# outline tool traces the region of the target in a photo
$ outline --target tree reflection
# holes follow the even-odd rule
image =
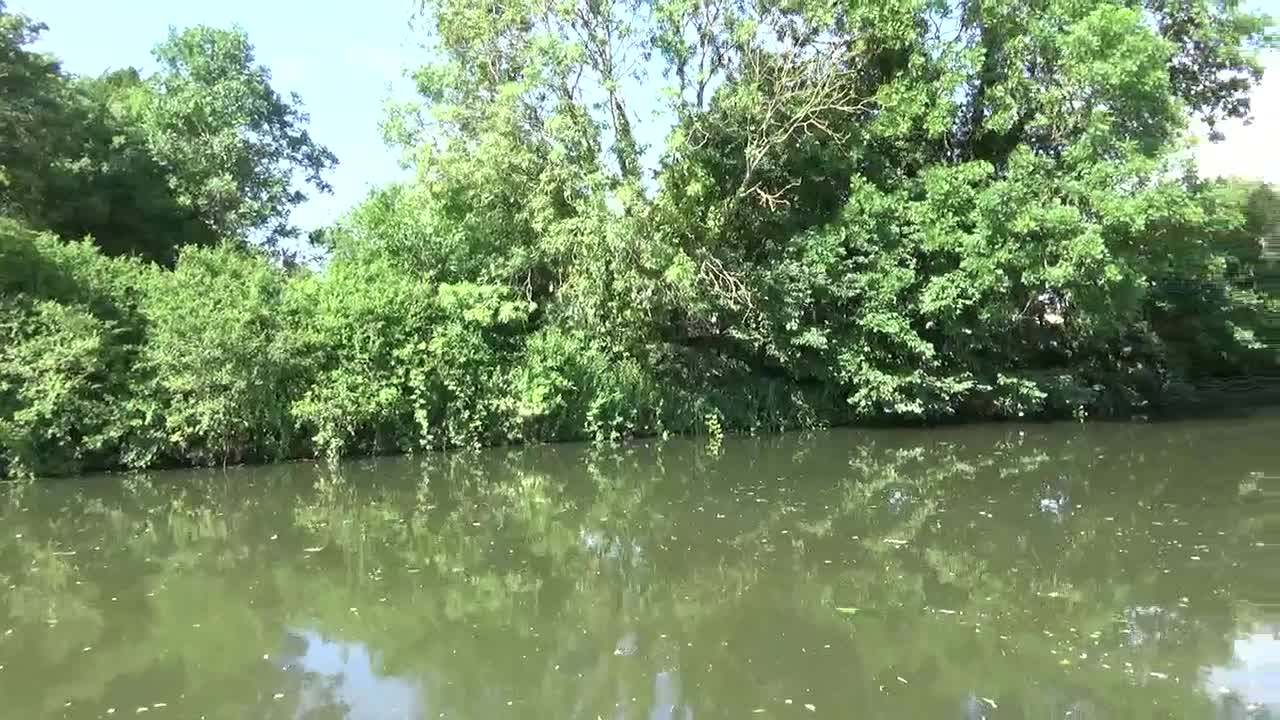
[[[223,717],[449,717],[676,718],[818,716],[909,717],[1227,717],[1254,700],[1208,687],[1234,659],[1238,634],[1269,618],[1256,599],[1276,595],[1274,567],[1258,549],[1277,512],[1252,489],[1278,423],[949,429],[907,433],[833,433],[726,441],[720,454],[683,441],[603,451],[566,447],[372,461],[327,468],[303,464],[29,487],[4,513],[0,552],[0,666],[2,717],[98,717],[109,709]],[[1207,442],[1218,457],[1210,477],[1202,471]]]

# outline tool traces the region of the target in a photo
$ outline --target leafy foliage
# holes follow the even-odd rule
[[[295,171],[321,192],[329,190],[321,175],[337,163],[332,154],[309,137],[299,98],[282,99],[270,86],[267,69],[255,64],[252,49],[243,31],[197,27],[174,35],[154,51],[162,70],[147,78],[131,67],[94,78],[66,75],[53,57],[27,49],[45,27],[21,15],[6,12],[0,2],[0,133],[7,139],[0,150],[0,212],[69,238],[91,237],[107,254],[134,254],[171,265],[180,245],[213,245],[225,239],[256,239],[270,243],[297,232],[288,224],[289,211],[306,197],[292,184]]]
[[[0,122],[27,133],[3,161],[8,177],[31,170],[33,157],[87,157],[86,198],[106,175],[142,179],[130,196],[170,214],[148,255],[175,268],[107,263],[83,248],[66,256],[14,226],[5,241],[62,279],[107,274],[139,299],[61,283],[49,295],[16,285],[3,296],[12,313],[5,391],[6,464],[20,470],[47,454],[49,466],[217,462],[580,438],[808,427],[853,422],[935,422],[954,418],[1077,417],[1157,411],[1183,401],[1187,387],[1232,377],[1275,378],[1276,259],[1261,243],[1278,232],[1275,190],[1252,182],[1199,179],[1185,160],[1189,121],[1244,117],[1270,20],[1216,0],[919,2],[675,0],[581,2],[425,0],[420,8],[432,61],[413,74],[423,100],[394,108],[385,127],[417,171],[412,180],[377,190],[322,236],[330,256],[323,268],[282,270],[258,253],[210,244],[218,234],[286,236],[294,170],[320,188],[333,158],[307,136],[297,104],[276,95],[242,32],[198,28],[174,35],[157,50],[161,72],[66,81],[50,59],[23,50],[37,27],[6,14],[6,67],[25,104],[4,105]],[[75,238],[95,222],[82,206],[53,223],[62,195],[26,181],[6,186],[5,211]],[[101,124],[84,148],[50,150],[61,136],[32,129],[40,112],[70,106]],[[652,99],[673,123],[661,148],[647,147],[642,92],[653,94],[662,77],[670,85]],[[97,382],[118,389],[111,410],[89,409]],[[175,235],[198,247],[176,252]]]
[[[270,87],[270,72],[256,63],[247,35],[240,29],[224,30],[201,26],[174,32],[152,52],[161,70],[147,79],[147,86],[139,101],[138,122],[157,161],[169,171],[169,183],[179,204],[198,213],[220,237],[241,237],[250,232],[262,231],[269,242],[297,234],[287,223],[289,210],[307,197],[291,184],[295,171],[322,193],[330,190],[322,174],[336,165],[335,155],[313,141],[304,127],[309,117],[300,110],[301,99],[295,94],[286,100]]]
[[[148,335],[139,362],[149,379],[149,404],[163,409],[161,444],[173,456],[202,461],[239,461],[247,457],[281,458],[289,455],[292,423],[288,414],[290,393],[294,379],[294,359],[278,346],[284,285],[281,275],[260,258],[244,255],[226,246],[216,249],[188,249],[173,272],[157,273],[143,295],[142,310],[148,324]]]
[[[8,220],[0,220],[0,472],[48,474],[115,464],[131,425],[128,413],[136,345],[141,341],[142,319],[133,299],[146,273],[137,263],[103,257],[88,243],[65,243],[50,235],[37,235]]]

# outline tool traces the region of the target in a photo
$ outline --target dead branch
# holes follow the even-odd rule
[[[739,309],[752,310],[754,305],[751,292],[745,282],[737,274],[730,270],[715,256],[707,254],[702,259],[699,265],[698,274],[699,280],[725,301],[732,308]]]
[[[765,95],[764,107],[759,122],[748,136],[745,153],[745,168],[736,194],[738,198],[754,197],[763,204],[772,207],[781,205],[780,194],[799,184],[795,182],[778,191],[767,191],[756,178],[760,169],[785,146],[801,137],[824,136],[843,143],[849,134],[843,128],[846,120],[872,108],[871,99],[858,97],[853,70],[849,69],[844,49],[835,48],[830,52],[802,59],[794,49],[778,54],[756,50],[746,57],[746,72]]]

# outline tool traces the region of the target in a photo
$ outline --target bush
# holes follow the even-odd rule
[[[154,270],[137,262],[104,257],[88,242],[65,243],[50,235],[34,233],[11,221],[0,218],[0,471],[12,474],[52,474],[117,464],[121,443],[135,428],[130,406],[138,345],[145,332],[133,297]]]
[[[186,247],[173,271],[156,273],[142,294],[141,308],[148,334],[138,362],[146,381],[137,390],[146,417],[152,420],[147,438],[138,444],[138,462],[149,465],[153,457],[185,462],[221,463],[284,458],[294,453],[294,431],[290,408],[305,382],[300,364],[281,342],[286,276],[265,258],[229,246],[212,249]]]

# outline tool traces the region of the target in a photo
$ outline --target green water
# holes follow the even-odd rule
[[[1280,415],[1177,423],[975,427],[901,431],[848,431],[725,441],[718,453],[694,441],[640,444],[607,450],[564,446],[368,461],[329,468],[308,464],[78,479],[11,488],[0,504],[0,718],[548,718],[585,720],[731,718],[1258,718],[1280,717]]]

